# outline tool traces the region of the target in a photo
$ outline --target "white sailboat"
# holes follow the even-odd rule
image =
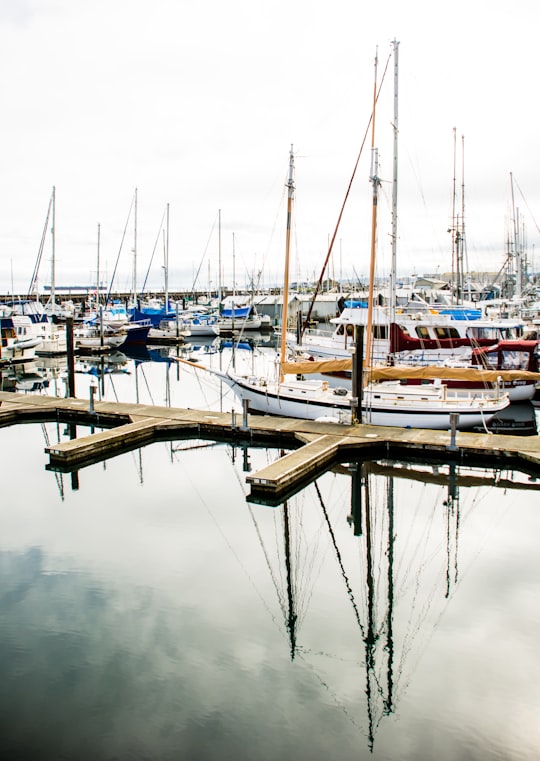
[[[481,310],[459,307],[437,309],[425,302],[415,300],[398,309],[396,295],[397,196],[398,70],[398,43],[394,40],[394,114],[393,121],[394,143],[392,211],[392,264],[390,276],[390,294],[388,307],[374,306],[373,279],[371,275],[369,295],[363,302],[347,301],[340,315],[330,321],[336,326],[333,334],[305,331],[299,343],[290,342],[297,351],[316,357],[351,358],[354,349],[355,329],[362,326],[368,337],[366,365],[371,367],[369,380],[399,380],[402,385],[417,382],[426,383],[438,378],[451,389],[468,389],[480,394],[494,382],[501,380],[503,390],[508,391],[511,401],[523,401],[533,398],[538,380],[538,343],[523,341],[526,325],[522,319],[482,319]]]
[[[443,384],[435,383],[428,386],[403,387],[399,384],[383,384],[369,383],[363,390],[361,417],[364,422],[375,425],[447,429],[451,426],[452,414],[459,415],[457,428],[469,428],[487,423],[498,412],[506,408],[509,403],[508,395],[495,388],[481,394],[457,391],[452,392]],[[348,389],[330,387],[327,381],[297,379],[302,369],[295,363],[286,363],[286,331],[282,330],[280,353],[275,380],[254,375],[239,375],[230,371],[210,370],[203,365],[191,365],[208,371],[223,380],[242,401],[247,401],[251,410],[267,414],[348,424],[353,423],[353,405],[356,401]],[[291,145],[289,163],[286,247],[282,325],[287,325],[290,238],[294,187],[294,153]],[[377,183],[376,173],[372,172],[374,187]]]

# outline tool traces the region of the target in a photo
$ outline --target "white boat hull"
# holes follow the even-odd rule
[[[509,405],[508,394],[488,396],[479,400],[478,395],[465,394],[461,392],[451,393],[444,387],[414,391],[406,391],[393,384],[378,384],[365,390],[362,402],[362,422],[378,426],[424,428],[446,430],[451,427],[451,414],[458,414],[457,428],[464,429],[487,424],[495,415]],[[313,420],[322,419],[338,423],[351,424],[351,393],[345,389],[331,389],[325,381],[294,381],[279,383],[269,382],[253,377],[243,377],[222,373],[220,377],[228,384],[239,398],[248,401],[251,410],[267,414]]]

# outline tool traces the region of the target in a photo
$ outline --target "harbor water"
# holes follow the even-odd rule
[[[0,714],[3,758],[77,761],[109,759],[252,761],[340,759],[395,761],[467,760],[527,761],[540,758],[540,664],[537,654],[540,625],[539,482],[527,474],[396,462],[346,463],[332,468],[280,506],[253,503],[245,476],[279,457],[282,452],[199,441],[159,442],[68,474],[50,471],[45,447],[74,434],[58,421],[0,428],[3,469],[0,547]],[[96,398],[220,410],[241,409],[230,392],[202,371],[167,359],[181,350],[160,349],[148,356],[77,360],[76,395],[88,399],[93,379],[97,379]],[[21,392],[65,395],[65,360],[50,359],[3,383]],[[200,363],[225,365],[233,360],[232,350],[210,343],[188,351]],[[233,359],[246,367],[271,360],[245,346]]]

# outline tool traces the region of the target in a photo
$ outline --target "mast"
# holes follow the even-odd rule
[[[288,504],[286,501],[283,506],[284,534],[285,557],[287,584],[287,591],[288,609],[286,623],[286,627],[289,633],[291,660],[294,660],[296,652],[296,630],[297,616],[294,603],[293,582],[292,568],[290,548],[290,528]]]
[[[169,288],[168,284],[169,250],[169,203],[167,203],[166,210],[166,227],[164,251],[164,276],[165,298],[165,314],[169,313],[168,312],[169,306]]]
[[[137,188],[135,188],[134,203],[134,235],[133,258],[132,288],[133,302],[136,303],[137,291]]]
[[[38,274],[46,241],[46,237],[49,226],[49,220],[50,220],[54,196],[54,188],[49,201],[46,218],[43,230],[38,253],[34,269],[28,290],[27,297],[29,299],[35,291],[37,301],[39,301]]]
[[[235,234],[233,231],[232,236],[232,255],[233,277],[232,289],[233,299],[233,317],[234,315],[234,303],[236,296],[236,273],[235,250]]]
[[[55,186],[53,186],[52,193],[52,221],[51,225],[52,247],[51,272],[51,294],[50,301],[54,311],[55,303]]]
[[[100,223],[98,223],[97,232],[97,262],[96,279],[97,283],[96,292],[96,305],[99,307],[101,301],[100,296]]]
[[[512,207],[513,226],[514,228],[513,234],[514,244],[515,270],[516,276],[515,295],[518,299],[521,298],[522,292],[522,271],[521,254],[519,236],[519,221],[518,223],[519,211],[515,205],[514,191],[513,174],[510,173]]]
[[[461,171],[462,175],[461,184],[461,215],[456,215],[456,175],[457,153],[456,130],[454,126],[453,131],[454,152],[453,167],[452,215],[452,222],[449,231],[452,236],[452,272],[454,303],[459,304],[463,303],[464,289],[464,261],[465,239],[465,208],[464,155],[464,137],[462,134],[462,154]]]
[[[394,39],[393,43],[394,57],[394,108],[393,131],[394,140],[393,145],[393,173],[392,196],[392,253],[390,277],[390,323],[395,322],[396,299],[397,259],[397,206],[398,184],[398,84],[399,42]]]
[[[218,305],[221,304],[222,296],[222,274],[221,251],[221,208],[218,211]]]
[[[454,150],[453,167],[453,179],[452,202],[452,219],[450,232],[452,236],[452,280],[455,282],[457,268],[456,251],[455,216],[456,194],[456,129],[454,126],[453,131]],[[455,288],[452,289],[455,296]],[[457,299],[453,302],[457,304]]]
[[[289,172],[287,185],[288,193],[286,231],[285,263],[284,274],[283,299],[281,327],[280,363],[283,364],[286,354],[286,339],[288,315],[289,270],[290,246],[292,211],[294,192],[294,164],[293,145],[291,144],[289,159]],[[283,381],[283,374],[280,370],[280,380]]]
[[[394,593],[394,575],[393,571],[394,561],[394,479],[391,475],[387,480],[388,510],[388,543],[387,547],[388,565],[387,579],[388,589],[387,616],[387,639],[386,643],[387,661],[387,693],[385,701],[385,713],[392,713],[394,708]]]
[[[463,134],[461,138],[462,146],[462,161],[461,206],[461,219],[459,243],[459,263],[460,269],[459,274],[459,278],[461,301],[463,303],[465,288],[465,157],[464,153],[465,139]]]
[[[369,475],[365,482],[366,505],[365,516],[366,562],[367,605],[368,611],[367,628],[364,639],[366,667],[366,687],[368,722],[368,742],[370,751],[373,752],[374,740],[374,721],[372,701],[372,690],[371,676],[374,672],[375,664],[375,648],[377,641],[374,612],[375,598],[375,587],[373,557],[373,543],[371,514],[372,510],[369,486]]]
[[[378,53],[376,52],[374,67],[374,89],[373,100],[372,123],[371,166],[370,179],[373,188],[372,201],[371,251],[370,256],[370,264],[368,309],[366,335],[365,366],[369,367],[371,360],[372,329],[373,317],[373,308],[375,265],[376,237],[377,231],[377,217],[378,191],[380,184],[380,180],[378,176],[378,149],[375,148],[375,115],[377,96],[377,77]]]

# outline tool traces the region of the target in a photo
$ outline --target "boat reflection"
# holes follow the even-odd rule
[[[257,514],[252,512],[258,539],[267,562],[273,557],[279,561],[280,569],[270,568],[278,599],[291,660],[304,659],[329,689],[332,682],[331,651],[340,640],[328,640],[326,653],[319,652],[312,644],[314,630],[302,637],[302,626],[309,613],[309,601],[316,596],[322,559],[327,554],[334,559],[334,576],[341,578],[343,597],[349,604],[351,625],[357,636],[359,665],[355,692],[357,708],[363,705],[364,722],[360,722],[358,712],[353,710],[355,723],[360,723],[370,752],[374,751],[376,734],[385,718],[394,713],[410,682],[427,644],[458,588],[462,530],[474,508],[479,489],[519,489],[539,491],[540,485],[522,474],[459,467],[454,464],[429,467],[412,467],[406,463],[380,462],[351,462],[334,470],[341,476],[346,475],[350,478],[350,504],[346,513],[335,510],[335,499],[327,499],[328,488],[317,480],[274,510],[275,529],[269,532],[282,545],[272,552],[264,541]],[[411,504],[407,483],[411,480],[424,483],[428,500]],[[320,509],[318,521],[306,515],[304,504],[313,512],[314,502]],[[461,500],[462,490],[475,497],[463,506]],[[244,472],[250,468],[245,450],[242,459]],[[308,491],[315,492],[312,502],[305,499]],[[332,573],[328,566],[324,566],[325,579]]]

